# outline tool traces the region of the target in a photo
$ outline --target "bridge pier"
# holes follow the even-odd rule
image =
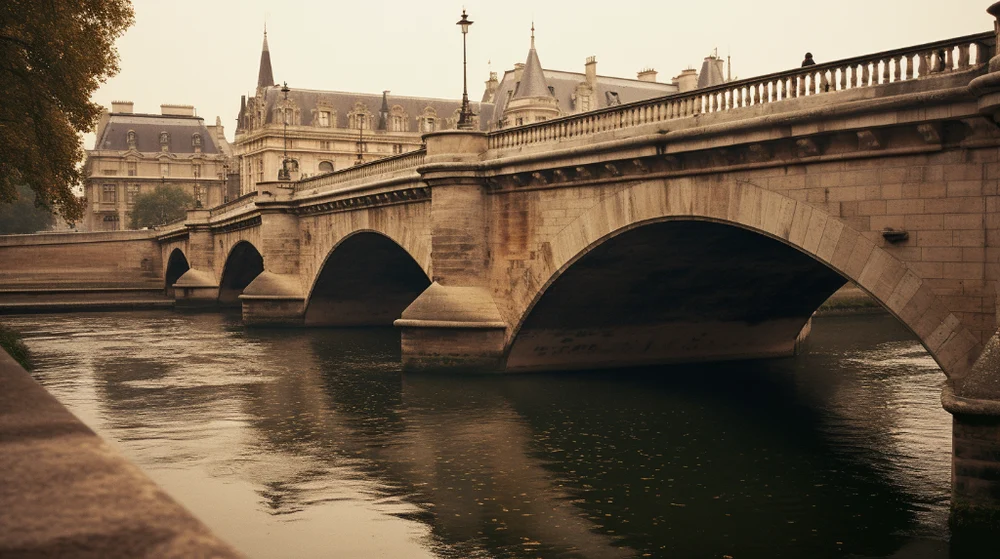
[[[1000,525],[1000,333],[996,333],[988,342],[982,354],[969,373],[960,378],[950,379],[943,390],[942,403],[945,409],[953,415],[952,506],[952,525],[958,531],[986,529],[991,530]]]
[[[950,378],[943,390],[942,405],[953,417],[952,502],[951,522],[954,542],[957,546],[976,547],[993,541],[1000,524],[1000,331],[994,333],[971,369],[963,376]],[[976,96],[979,113],[996,123],[1000,123],[1000,54],[995,52],[988,64],[989,72],[971,81],[968,89]],[[986,11],[995,18],[994,29],[996,39],[1000,42],[1000,2],[995,2]],[[988,271],[987,278],[994,284],[999,279]],[[986,264],[995,273],[995,264]]]
[[[248,325],[261,326],[303,326],[305,310],[305,299],[299,273],[300,243],[298,218],[287,209],[293,193],[286,189],[275,186],[260,194],[268,197],[259,203],[261,207],[261,253],[263,257],[264,269],[244,290],[241,296],[243,322]]]
[[[424,136],[427,147],[426,165],[417,170],[432,189],[431,206],[431,232],[432,284],[410,305],[394,323],[401,331],[402,361],[404,370],[428,372],[501,372],[504,368],[504,346],[507,327],[488,288],[487,273],[486,187],[476,173],[475,165],[488,147],[485,133],[466,131],[445,131]]]
[[[173,285],[174,290],[175,304],[178,308],[212,308],[218,305],[219,282],[214,272],[214,257],[213,234],[209,226],[210,210],[188,210],[186,226],[188,230],[188,260],[190,267]]]

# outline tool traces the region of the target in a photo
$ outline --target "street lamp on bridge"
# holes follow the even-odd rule
[[[281,111],[283,126],[283,153],[282,166],[278,173],[278,181],[290,181],[290,172],[288,166],[288,156],[287,152],[288,142],[287,138],[288,104],[287,104],[289,89],[285,81],[281,90],[283,95],[284,105]]]
[[[472,129],[472,115],[469,104],[467,88],[467,67],[466,44],[466,38],[469,27],[474,23],[468,19],[465,9],[464,8],[460,19],[457,23],[461,28],[463,36],[463,95],[459,121],[457,128],[463,130],[468,130]]]

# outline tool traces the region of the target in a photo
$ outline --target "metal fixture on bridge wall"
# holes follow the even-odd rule
[[[884,228],[881,233],[884,239],[890,243],[895,244],[909,240],[909,235],[907,231],[903,230],[896,230],[892,228]]]

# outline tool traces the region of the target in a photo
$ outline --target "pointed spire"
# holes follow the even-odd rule
[[[264,35],[260,63],[258,78],[258,88],[273,86],[275,84],[273,75],[267,37],[266,24],[265,22]]]
[[[389,108],[387,97],[389,90],[383,90],[382,104],[379,113],[377,129],[383,131],[387,130],[387,123],[390,109]]]
[[[542,97],[552,97],[545,80],[542,68],[535,48],[534,25],[532,21],[531,34],[531,45],[518,88],[513,98]]]

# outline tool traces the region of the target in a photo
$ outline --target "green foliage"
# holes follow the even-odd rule
[[[169,223],[185,217],[187,209],[193,207],[195,202],[193,197],[178,187],[170,186],[158,186],[154,191],[139,194],[135,198],[134,204],[130,214],[130,228],[135,229],[146,227],[152,227]]]
[[[118,72],[118,54],[113,42],[135,21],[130,0],[3,0],[0,4],[0,148],[0,202],[14,202],[17,198],[16,185],[24,184],[35,192],[39,206],[53,209],[71,222],[82,218],[84,205],[72,192],[72,187],[80,182],[82,174],[79,164],[83,155],[79,134],[93,129],[102,107],[90,101],[91,94],[109,77]]]
[[[17,187],[17,200],[11,203],[0,203],[0,234],[12,234],[33,233],[50,229],[54,221],[54,217],[50,211],[34,204],[35,195],[27,186],[21,185]]]
[[[8,353],[26,370],[31,370],[33,367],[29,350],[22,340],[20,334],[15,331],[0,325],[0,349],[4,350]]]

